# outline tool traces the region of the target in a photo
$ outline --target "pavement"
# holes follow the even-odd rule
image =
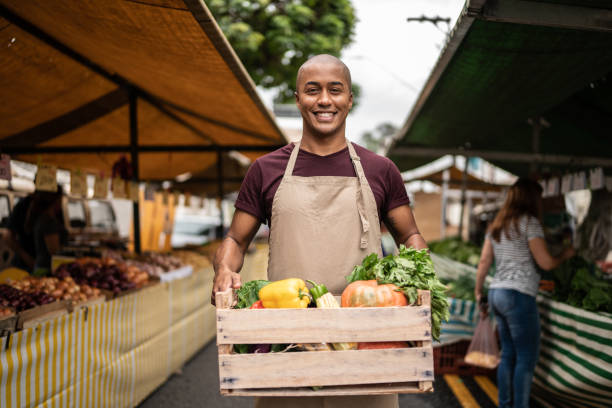
[[[199,352],[183,367],[182,372],[172,375],[167,382],[161,386],[140,404],[140,408],[182,407],[189,408],[194,407],[223,408],[227,407],[238,408],[253,408],[253,398],[247,397],[222,397],[219,392],[217,348],[213,340]],[[482,377],[461,377],[446,375],[436,379],[434,386],[434,392],[429,394],[405,394],[399,396],[400,408],[481,408],[497,407],[485,390],[492,394],[497,392],[495,386],[489,380]]]

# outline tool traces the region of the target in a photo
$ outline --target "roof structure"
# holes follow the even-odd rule
[[[62,168],[96,172],[110,171],[112,164],[122,155],[131,156],[136,165],[137,178],[141,180],[166,180],[188,172],[195,174],[214,168],[221,153],[233,150],[242,151],[252,157],[286,144],[285,137],[257,94],[254,84],[203,2],[198,0],[99,0],[95,1],[63,0],[0,0],[0,98],[0,149],[19,160],[55,164]]]
[[[445,154],[455,154],[481,157],[517,175],[599,166],[612,167],[612,146],[610,135],[612,128],[612,3],[608,1],[543,0],[468,0],[447,44],[405,123],[387,154],[403,170],[413,168]]]

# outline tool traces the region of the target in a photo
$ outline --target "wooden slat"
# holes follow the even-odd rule
[[[431,295],[429,291],[419,291],[418,298],[418,304],[429,309],[431,305]],[[433,381],[420,381],[418,385],[420,391],[425,392],[433,391]],[[428,340],[419,342],[418,345],[422,347],[432,348],[432,342],[430,337]]]
[[[269,309],[243,310],[217,309],[217,344],[304,343],[329,342],[362,342],[424,340],[431,339],[430,306],[409,306],[403,307],[369,308],[307,309]]]
[[[345,386],[330,386],[315,390],[311,388],[281,388],[259,389],[225,389],[221,390],[221,394],[227,396],[243,396],[266,397],[281,397],[326,396],[365,395],[375,395],[401,393],[402,394],[408,394],[423,393],[419,389],[416,382],[405,382],[407,383],[383,384],[365,384]]]
[[[286,353],[219,355],[220,385],[221,389],[240,388],[273,388],[386,383],[420,381],[433,381],[433,349],[429,348],[412,348],[369,350],[333,351]]]
[[[233,291],[234,290],[230,289],[224,292],[217,292],[215,295],[215,304],[217,309],[217,313],[222,310],[228,310],[232,306],[233,300]],[[218,346],[218,351],[219,357],[226,355],[231,353],[232,344],[224,344]],[[217,322],[217,328],[218,324]],[[217,331],[218,332],[218,327]]]

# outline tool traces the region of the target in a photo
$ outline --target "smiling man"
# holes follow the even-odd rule
[[[318,55],[305,62],[298,72],[295,97],[303,119],[302,139],[256,160],[248,171],[236,202],[236,211],[228,234],[214,256],[215,280],[212,293],[240,287],[240,272],[246,249],[262,221],[270,226],[268,280],[275,280],[296,277],[324,283],[332,293],[339,295],[346,286],[345,276],[370,253],[381,254],[381,219],[389,229],[397,242],[420,249],[427,247],[417,228],[401,176],[396,166],[388,159],[347,141],[345,134],[346,119],[353,102],[350,72],[343,62],[331,55]],[[264,398],[256,400],[256,407],[398,407],[397,395],[312,398]]]

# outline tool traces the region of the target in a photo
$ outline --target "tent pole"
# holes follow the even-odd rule
[[[450,176],[450,172],[447,168],[443,173],[442,178],[443,178],[441,198],[441,212],[440,235],[441,240],[446,237],[446,217],[447,197],[447,193]]]
[[[466,201],[467,181],[467,176],[469,160],[469,156],[464,156],[465,162],[462,176],[461,197],[461,207],[459,224],[458,235],[461,240],[462,238],[463,229],[464,223],[464,218]]]
[[[130,89],[129,94],[129,110],[130,132],[130,149],[133,174],[132,176],[134,181],[138,182],[139,178],[138,144],[138,129],[137,106],[137,95],[135,89]],[[134,238],[134,250],[137,254],[141,254],[141,239],[140,218],[139,203],[140,199],[139,199],[133,203],[133,216]]]
[[[217,172],[218,194],[218,202],[219,208],[220,224],[217,230],[217,238],[222,240],[224,229],[223,224],[224,220],[223,211],[223,198],[224,194],[223,187],[224,178],[223,171],[223,155],[221,150],[217,150]]]

